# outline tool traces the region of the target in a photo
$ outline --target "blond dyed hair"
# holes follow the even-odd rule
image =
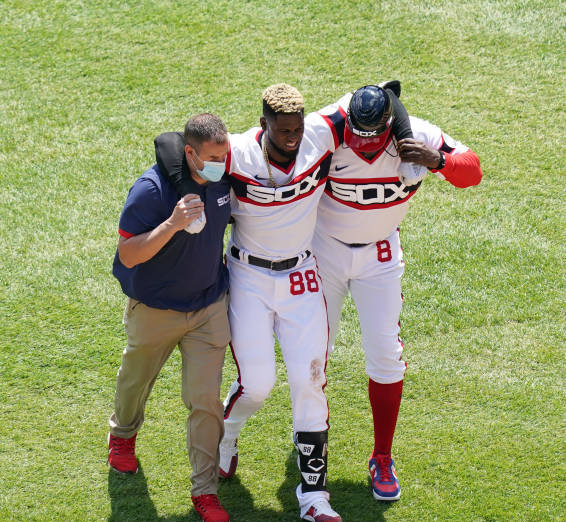
[[[299,113],[304,111],[304,99],[300,92],[294,87],[285,83],[281,83],[272,85],[266,88],[262,95],[263,105],[265,114],[266,109],[275,114],[282,113],[290,114],[295,113]]]

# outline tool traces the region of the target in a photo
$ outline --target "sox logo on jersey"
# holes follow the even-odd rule
[[[274,189],[270,187],[247,185],[247,194],[248,198],[259,203],[265,203],[280,202],[284,203],[289,202],[295,199],[299,196],[310,192],[319,185],[320,177],[320,167],[301,181],[292,185],[280,187]]]
[[[333,198],[339,200],[345,204],[357,208],[381,208],[400,203],[412,196],[420,185],[419,183],[409,187],[406,186],[396,178],[358,179],[343,179],[339,182],[331,178],[327,182],[326,192]]]
[[[236,195],[240,200],[252,202],[261,205],[271,205],[286,204],[291,202],[308,196],[316,189],[326,181],[328,170],[328,166],[330,158],[328,153],[321,161],[310,170],[295,178],[294,183],[275,188],[254,183],[248,178],[242,176],[236,173],[231,173],[232,179],[232,186]]]

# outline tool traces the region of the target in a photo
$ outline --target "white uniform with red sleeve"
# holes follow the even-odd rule
[[[404,265],[399,236],[399,226],[407,212],[410,200],[421,185],[405,186],[399,179],[396,172],[401,162],[392,141],[371,161],[342,144],[334,153],[325,191],[320,203],[313,246],[322,279],[328,310],[330,332],[328,345],[333,346],[345,296],[350,292],[358,311],[362,333],[362,342],[366,357],[366,371],[373,381],[384,384],[395,383],[403,379],[406,365],[401,357],[403,345],[399,337],[400,326],[399,319],[402,304],[401,283]],[[444,152],[447,165],[436,174],[459,188],[479,183],[481,172],[476,154],[444,133],[437,126],[418,118],[410,117],[414,139]]]
[[[317,432],[328,430],[328,407],[324,392],[328,336],[328,320],[321,284],[312,250],[312,242],[318,203],[324,191],[332,153],[339,144],[343,131],[345,112],[343,106],[336,104],[305,117],[305,130],[295,160],[285,168],[270,162],[273,178],[279,187],[269,186],[269,176],[261,146],[263,131],[257,127],[239,135],[230,135],[230,150],[226,164],[232,186],[231,208],[234,219],[226,256],[230,275],[230,299],[229,314],[232,337],[232,350],[239,374],[225,401],[225,439],[235,439],[246,420],[258,409],[269,394],[276,380],[276,372],[273,334],[277,336],[286,365],[293,409],[294,431]]]

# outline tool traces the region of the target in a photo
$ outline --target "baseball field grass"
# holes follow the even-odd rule
[[[408,368],[393,454],[403,490],[401,501],[389,504],[373,501],[367,482],[367,458],[372,448],[371,421],[359,326],[352,301],[346,303],[336,350],[329,361],[327,394],[331,412],[329,480],[333,506],[346,522],[443,520],[466,521],[566,520],[566,290],[565,147],[566,14],[561,0],[371,1],[158,1],[2,0],[0,18],[0,520],[198,521],[190,502],[190,471],[185,444],[185,412],[180,393],[180,356],[175,352],[157,380],[136,445],[141,468],[136,476],[117,476],[107,468],[107,419],[112,411],[115,378],[125,340],[121,317],[125,299],[111,272],[120,211],[130,185],[154,161],[153,138],[162,131],[181,130],[190,115],[208,110],[220,115],[234,133],[258,124],[261,90],[281,80],[299,87],[312,111],[363,85],[390,78],[402,81],[402,99],[411,114],[428,119],[479,153],[485,177],[479,186],[461,191],[429,175],[418,192],[401,230],[406,264],[402,334]],[[278,357],[278,382],[262,410],[249,421],[240,438],[240,464],[236,477],[221,484],[219,495],[235,522],[299,520],[294,490],[299,478],[291,441],[291,410],[284,366]],[[226,358],[222,397],[237,373],[230,354]]]

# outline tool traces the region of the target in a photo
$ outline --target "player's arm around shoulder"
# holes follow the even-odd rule
[[[417,118],[411,117],[411,125],[415,138],[398,141],[398,151],[402,160],[425,166],[439,177],[446,180],[454,186],[462,188],[478,185],[483,177],[479,158],[476,153],[444,132],[438,127],[424,120]]]
[[[344,140],[344,129],[348,106],[353,93],[347,93],[336,102],[308,114],[305,118],[305,135],[313,134],[320,142],[321,146],[333,153]]]

